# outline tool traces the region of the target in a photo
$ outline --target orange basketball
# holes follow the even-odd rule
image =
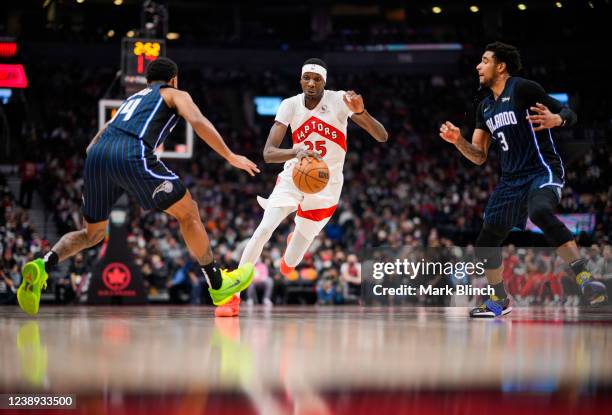
[[[325,188],[329,180],[329,170],[325,162],[312,157],[305,157],[294,167],[292,176],[295,186],[302,192],[310,194],[318,193]]]

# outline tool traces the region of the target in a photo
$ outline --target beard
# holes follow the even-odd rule
[[[493,79],[484,79],[481,81],[479,81],[480,87],[483,88],[490,88],[493,84]]]

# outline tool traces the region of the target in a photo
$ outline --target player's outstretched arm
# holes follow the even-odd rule
[[[214,126],[201,112],[187,92],[169,88],[161,89],[161,93],[165,101],[171,108],[175,108],[180,116],[182,116],[193,128],[197,135],[211,147],[216,152],[229,162],[232,166],[246,171],[252,176],[260,172],[255,163],[243,156],[233,153],[228,147]]]
[[[271,129],[264,147],[263,156],[265,163],[282,163],[293,158],[297,157],[300,159],[304,157],[311,157],[320,158],[319,154],[313,151],[308,150],[306,146],[303,145],[288,149],[281,149],[280,146],[283,140],[287,130],[287,126],[276,120]]]
[[[447,121],[440,128],[440,137],[456,146],[459,151],[468,159],[477,165],[481,165],[486,161],[491,140],[490,134],[485,131],[478,128],[474,130],[471,143],[466,140],[461,134],[460,129],[451,123]]]
[[[385,128],[381,123],[368,113],[365,107],[362,96],[352,91],[347,91],[342,98],[344,102],[353,113],[351,119],[359,126],[366,131],[379,142],[386,142],[388,139],[388,134]]]

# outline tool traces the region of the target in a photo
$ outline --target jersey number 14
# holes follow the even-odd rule
[[[115,118],[119,116],[120,115],[124,115],[123,117],[123,121],[127,121],[130,119],[139,103],[141,102],[142,98],[138,98],[128,101],[124,102],[119,108],[115,116]]]

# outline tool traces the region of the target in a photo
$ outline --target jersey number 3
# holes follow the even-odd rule
[[[497,134],[500,141],[501,147],[503,151],[508,151],[509,147],[504,134],[503,132],[498,132]]]

